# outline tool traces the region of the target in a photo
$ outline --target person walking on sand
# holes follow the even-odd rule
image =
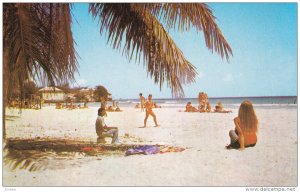
[[[117,144],[119,143],[118,136],[118,128],[116,127],[109,127],[105,124],[104,119],[105,114],[106,116],[106,112],[104,108],[99,108],[98,111],[98,116],[96,120],[95,126],[96,130],[96,132],[98,136],[97,142],[100,143],[105,143],[105,137],[112,137],[112,144]]]
[[[144,129],[146,126],[147,120],[150,114],[152,116],[155,123],[155,127],[158,127],[159,126],[156,119],[156,115],[154,113],[152,109],[153,105],[152,95],[150,94],[149,93],[148,99],[149,100],[145,102],[146,114],[144,121]]]
[[[141,108],[142,113],[144,110],[145,100],[146,100],[144,96],[143,96],[141,92],[139,95],[140,96]]]
[[[235,130],[231,130],[229,131],[229,135],[231,140],[230,144],[225,148],[230,149],[238,149],[242,150],[246,147],[251,147],[255,146],[257,142],[258,120],[251,102],[247,100],[246,100],[244,101],[243,101],[239,108],[238,117],[234,118],[235,128]]]

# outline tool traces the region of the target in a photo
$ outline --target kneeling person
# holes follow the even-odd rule
[[[119,143],[118,136],[118,128],[116,127],[109,127],[105,124],[104,119],[105,114],[106,116],[106,112],[104,108],[99,108],[98,111],[98,116],[95,124],[96,130],[96,132],[98,136],[97,142],[100,143],[105,143],[105,137],[112,137],[112,144]]]

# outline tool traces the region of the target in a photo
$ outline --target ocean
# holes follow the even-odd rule
[[[220,102],[223,104],[224,108],[236,108],[245,100],[250,100],[256,108],[257,107],[268,107],[270,106],[275,107],[279,107],[292,106],[297,107],[297,96],[274,96],[272,97],[218,97],[210,98],[208,99],[213,109],[218,102]],[[191,102],[193,106],[198,106],[198,98],[192,98],[172,99],[167,99],[163,98],[165,99],[153,99],[154,103],[155,103],[163,108],[184,108],[187,102]],[[137,103],[141,103],[139,99],[121,99],[119,100],[114,100],[119,103],[118,104],[120,108],[125,107],[134,107]],[[100,102],[96,102],[92,103],[87,104],[90,106],[100,106]],[[112,102],[108,102],[108,106],[112,105]]]

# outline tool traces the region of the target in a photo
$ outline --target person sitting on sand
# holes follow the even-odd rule
[[[190,104],[192,103],[190,102],[188,102],[186,106],[186,108],[185,112],[197,112],[198,110]]]
[[[206,103],[202,102],[200,104],[199,102],[198,111],[201,112],[205,112],[206,110]]]
[[[148,101],[145,102],[146,114],[144,121],[144,127],[146,127],[147,120],[150,114],[152,116],[155,123],[156,128],[157,127],[159,126],[156,119],[156,115],[154,113],[152,109],[153,105],[152,96],[151,93],[148,97]]]
[[[56,109],[62,109],[63,108],[61,103],[59,102],[57,103],[56,104]]]
[[[107,111],[111,112],[115,111],[113,107],[111,106],[110,105],[107,109]]]
[[[231,130],[229,131],[229,135],[231,140],[230,144],[225,148],[229,149],[233,149],[231,148],[243,150],[246,147],[251,147],[255,146],[257,142],[258,120],[251,102],[247,100],[245,100],[240,106],[238,114],[238,117],[234,118],[235,128],[235,130]]]
[[[186,109],[185,112],[190,112],[191,110],[191,106],[192,108],[191,103],[192,102],[188,102],[186,105]]]
[[[207,112],[211,112],[211,106],[209,102],[207,102],[206,111]]]
[[[105,114],[106,116],[106,112],[104,108],[99,108],[98,111],[98,116],[96,120],[95,127],[96,128],[96,132],[98,136],[97,142],[100,143],[105,143],[105,137],[112,137],[112,144],[114,144],[119,143],[118,136],[118,128],[116,127],[109,127],[105,124],[104,119]]]

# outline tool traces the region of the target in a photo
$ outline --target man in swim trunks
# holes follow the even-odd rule
[[[153,105],[152,97],[151,93],[148,97],[148,101],[146,101],[145,105],[146,111],[146,115],[144,121],[144,127],[146,127],[147,120],[150,114],[152,116],[155,123],[155,127],[158,127],[159,126],[156,119],[156,115],[154,113],[152,109]]]

